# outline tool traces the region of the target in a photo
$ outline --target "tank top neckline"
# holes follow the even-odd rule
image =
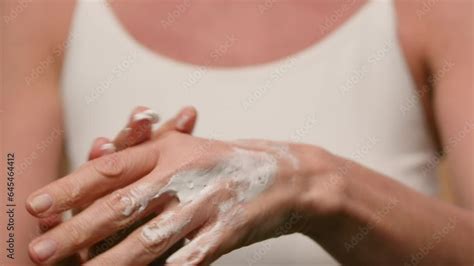
[[[241,71],[259,71],[273,68],[276,65],[287,65],[291,63],[292,59],[297,57],[299,62],[310,62],[312,57],[307,55],[318,53],[330,46],[340,46],[341,41],[340,39],[351,35],[346,33],[350,32],[355,25],[355,21],[363,17],[365,13],[369,10],[373,0],[369,0],[361,6],[348,18],[340,25],[318,41],[313,43],[307,47],[285,56],[274,59],[264,63],[254,64],[239,66],[223,67],[200,64],[194,64],[189,62],[177,60],[173,58],[164,55],[149,48],[137,40],[125,27],[113,11],[107,1],[99,0],[104,2],[105,15],[109,17],[113,20],[113,24],[117,27],[122,40],[123,38],[135,51],[143,54],[147,57],[152,58],[158,62],[163,62],[184,69],[198,69],[203,68],[221,73],[229,73]]]

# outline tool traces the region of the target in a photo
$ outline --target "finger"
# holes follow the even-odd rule
[[[152,111],[146,107],[137,107],[132,113],[130,119],[125,128],[121,131],[119,133],[113,142],[112,142],[106,138],[97,138],[94,142],[89,155],[89,160],[91,160],[102,156],[108,154],[125,149],[127,147],[134,146],[147,140],[151,137],[152,123],[157,122],[157,115]],[[176,117],[166,122],[155,134],[157,136],[169,131],[175,130],[184,133],[192,134],[197,117],[197,113],[194,107],[185,107],[180,111]],[[150,112],[152,115],[148,115]]]
[[[89,161],[93,160],[100,157],[116,152],[117,150],[114,144],[108,139],[103,137],[98,137],[100,138],[95,139],[93,143],[92,147],[89,153],[88,160]],[[74,210],[73,211],[73,215],[81,211],[80,209],[76,209]],[[86,205],[82,207],[86,208],[88,206]]]
[[[171,197],[167,195],[149,203],[149,207],[141,212],[135,212],[131,215],[124,214],[124,210],[128,209],[128,203],[123,201],[125,191],[119,190],[106,197],[96,201],[86,209],[69,220],[64,222],[42,235],[32,241],[29,246],[29,252],[31,259],[37,263],[46,264],[51,264],[71,255],[84,248],[88,247],[122,229],[129,227],[136,221],[146,217],[164,206],[164,202],[169,201]]]
[[[153,197],[162,187],[166,185],[164,179],[157,179],[162,181],[152,185],[149,180],[153,177],[149,175],[143,178],[138,182],[116,191],[96,201],[77,215],[36,239],[31,242],[29,248],[29,253],[32,260],[38,263],[49,264],[55,262],[97,242],[124,228],[128,227],[136,221],[145,217],[155,211],[161,212],[160,207],[164,206],[164,203],[172,203],[173,195],[163,193],[153,201]],[[130,152],[136,148],[130,148]]]
[[[113,248],[88,262],[92,265],[110,265],[115,263],[119,263],[125,265],[147,265],[163,254],[177,242],[184,238],[188,234],[206,222],[212,214],[204,211],[202,207],[207,201],[200,201],[185,205],[180,205],[170,210],[163,213],[135,231],[123,241]]]
[[[140,106],[134,109],[125,128],[119,132],[113,142],[117,150],[122,150],[128,147],[134,146],[143,142],[150,139],[152,130],[152,125],[158,122],[159,118],[158,114],[154,111],[146,107]]]
[[[156,166],[158,159],[158,153],[152,143],[149,144],[136,146],[129,149],[98,158],[88,162],[80,168],[67,176],[49,184],[37,191],[28,197],[26,207],[31,214],[38,217],[46,217],[73,208],[79,208],[84,205],[93,201],[109,192],[125,186],[146,175]]]
[[[99,157],[116,152],[113,146],[107,138],[100,137],[94,140],[92,147],[89,153],[88,160],[92,160]],[[40,232],[42,233],[46,232],[55,227],[62,222],[62,218],[60,214],[53,214],[51,216],[39,219],[39,224]]]
[[[93,144],[89,153],[88,160],[92,160],[108,154],[115,153],[113,152],[117,151],[115,146],[109,139],[102,137],[101,137],[94,140]]]
[[[183,247],[166,260],[166,265],[203,265],[203,263],[206,258],[207,254],[213,253],[213,251],[217,249],[219,242],[212,230],[198,236]],[[218,236],[221,237],[221,235]]]
[[[190,106],[184,108],[173,118],[169,120],[160,127],[157,131],[153,133],[153,138],[155,139],[170,131],[178,131],[184,133],[191,134],[194,129],[195,124],[197,119],[197,112],[195,108]]]
[[[284,225],[277,226],[281,218],[272,219],[273,224],[269,223],[268,217],[281,217],[277,214],[282,201],[271,202],[260,197],[260,200],[248,203],[233,205],[229,210],[219,212],[218,216],[209,223],[197,233],[195,237],[186,245],[167,259],[166,265],[209,265],[223,255],[238,248],[272,237],[277,237],[282,234],[293,233],[304,217],[300,214],[294,212]],[[277,211],[277,213],[270,213],[262,211],[262,206],[268,209],[268,204],[261,204],[265,202],[275,206],[269,208]],[[276,228],[267,232],[265,228]]]
[[[146,265],[163,254],[167,250],[175,243],[188,235],[207,222],[211,217],[215,217],[220,209],[226,209],[219,204],[233,195],[228,186],[222,185],[222,186],[210,189],[199,197],[190,202],[181,202],[179,205],[160,215],[132,234],[122,242],[107,252],[102,254],[90,262],[99,265],[106,265],[116,263],[122,263],[125,265]],[[163,186],[158,186],[161,194]]]
[[[146,107],[140,106],[134,109],[125,128],[121,130],[113,142],[106,138],[102,137],[95,139],[91,148],[88,159],[91,160],[118,151],[122,150],[128,146],[133,146],[149,139],[151,135],[152,127],[152,123],[158,122],[159,118],[155,112]]]
[[[194,238],[186,245],[176,252],[166,260],[166,265],[207,265],[216,260],[221,256],[239,247],[243,246],[242,240],[251,230],[255,228],[256,223],[250,222],[247,218],[252,215],[239,206],[234,206],[231,210],[222,212],[216,217],[205,226],[198,231]]]
[[[95,257],[108,250],[120,242],[133,232],[136,229],[140,227],[158,215],[162,212],[175,207],[179,202],[169,194],[169,202],[168,198],[164,199],[160,199],[164,202],[163,206],[160,205],[156,208],[154,208],[152,203],[151,206],[152,214],[140,219],[136,222],[126,228],[120,229],[109,236],[94,244],[89,250],[89,258]]]

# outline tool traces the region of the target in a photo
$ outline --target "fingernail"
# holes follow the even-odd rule
[[[32,248],[34,252],[37,256],[40,261],[43,261],[47,259],[52,256],[55,252],[57,248],[57,245],[55,241],[50,239],[44,239],[46,240],[42,240],[36,244]]]
[[[152,123],[156,123],[159,121],[159,117],[157,113],[154,111],[150,109],[143,111],[135,114],[133,117],[133,121],[135,122],[143,120],[148,120]]]
[[[100,148],[104,155],[107,154],[111,154],[115,152],[116,151],[116,147],[115,146],[113,143],[106,143],[102,145],[101,146]]]
[[[50,195],[46,194],[41,194],[41,195],[34,197],[30,202],[30,206],[35,212],[40,213],[45,211],[51,207],[53,202],[53,201]]]
[[[178,130],[184,130],[186,125],[190,119],[192,117],[188,114],[186,113],[179,115],[177,122],[176,121],[176,126]]]

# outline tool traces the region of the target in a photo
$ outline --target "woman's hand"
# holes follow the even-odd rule
[[[156,139],[160,135],[170,131],[175,131],[187,134],[191,134],[194,128],[197,117],[197,113],[194,107],[185,107],[174,117],[163,124],[155,131],[153,131],[153,125],[159,121],[158,114],[147,107],[137,106],[132,112],[126,125],[118,134],[113,141],[103,137],[99,137],[94,141],[88,157],[90,161],[105,155],[120,151],[129,147],[135,146],[151,139]],[[80,252],[80,261],[83,263],[93,257],[107,250],[119,242],[140,225],[147,221],[147,219],[143,219],[95,244],[87,250]],[[174,249],[183,243],[178,243]],[[81,210],[75,210],[76,213]],[[166,259],[166,253],[163,258]]]
[[[324,175],[330,168],[332,155],[310,146],[261,141],[224,142],[199,138],[175,132],[168,132],[156,140],[90,161],[73,173],[35,192],[28,200],[28,209],[35,216],[44,217],[72,208],[92,204],[76,216],[31,242],[30,253],[33,260],[39,263],[48,263],[56,261],[83,248],[91,245],[142,218],[156,212],[161,213],[143,226],[135,231],[119,244],[88,262],[92,264],[109,264],[144,265],[154,260],[180,239],[192,238],[191,242],[168,259],[169,264],[207,264],[233,249],[280,234],[278,228],[294,219],[294,213],[308,208],[307,194],[314,175]],[[298,230],[304,219],[304,212],[284,233],[291,233]],[[163,209],[165,204],[176,196],[180,201],[179,205]],[[318,173],[314,173],[314,162],[309,163],[308,157],[314,159],[314,154],[318,154]],[[327,211],[337,206],[336,201],[328,201],[323,205]],[[37,204],[36,198],[48,199],[49,204]]]
[[[117,135],[112,141],[107,138],[103,137],[96,138],[93,143],[89,152],[88,159],[91,160],[134,146],[149,140],[154,139],[167,132],[175,130],[182,133],[191,134],[194,128],[197,117],[197,113],[194,107],[184,107],[176,116],[162,124],[157,130],[153,131],[153,125],[159,121],[158,114],[149,108],[142,106],[138,106],[132,112],[126,125]],[[40,226],[39,227],[43,233],[53,228],[62,222],[60,213],[51,216],[39,219]],[[106,249],[104,244],[93,248],[91,256]],[[88,251],[81,252],[81,261],[86,261],[89,256]],[[71,262],[79,259],[79,257],[71,257],[66,261]],[[116,240],[124,237],[123,236],[114,235],[110,238]],[[116,242],[107,241],[107,247],[111,247]],[[80,209],[75,209],[74,212],[78,213]]]

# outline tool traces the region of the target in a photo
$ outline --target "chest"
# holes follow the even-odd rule
[[[141,0],[137,1],[114,1],[111,6],[114,13],[127,32],[140,43],[158,54],[164,55],[180,61],[199,65],[226,66],[240,66],[261,64],[282,58],[316,44],[335,31],[359,10],[368,1],[364,0],[326,0],[308,1],[304,0],[290,1],[269,0],[263,1],[224,1],[197,0],[155,1]],[[218,60],[209,60],[215,50],[221,50]],[[229,45],[229,39],[235,40]]]

